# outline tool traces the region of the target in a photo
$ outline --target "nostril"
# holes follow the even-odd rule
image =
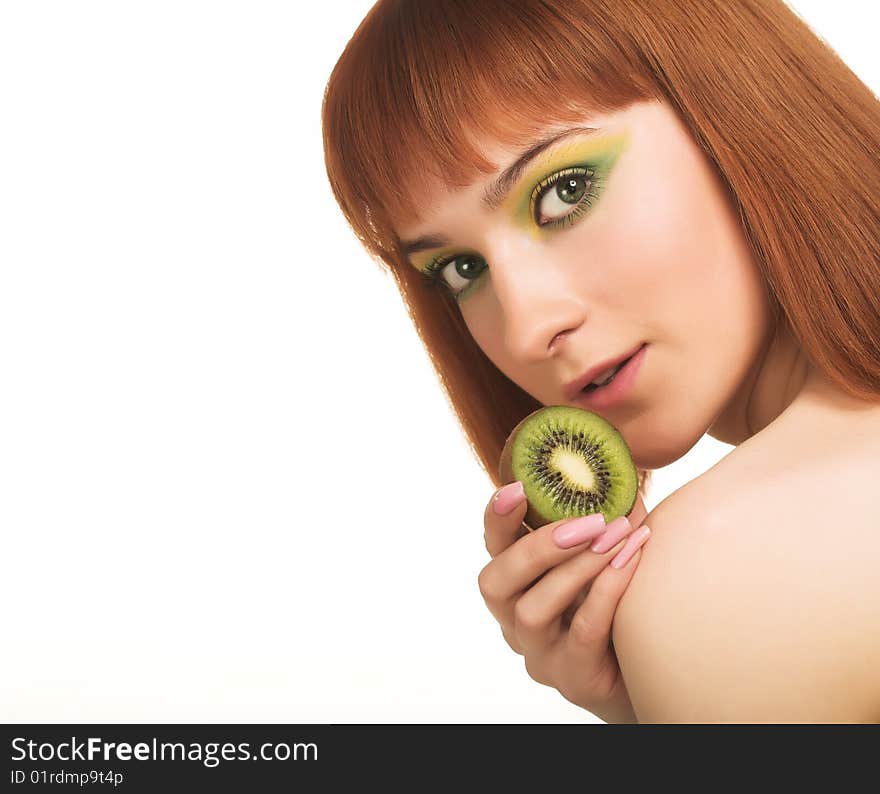
[[[556,348],[561,341],[571,331],[567,330],[557,334],[551,341],[548,347],[548,349],[551,353],[555,351]]]

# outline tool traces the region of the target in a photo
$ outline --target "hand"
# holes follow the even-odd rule
[[[594,527],[574,545],[564,549],[554,542],[554,529],[572,526],[572,520],[558,521],[530,531],[522,525],[527,507],[524,498],[516,505],[518,487],[514,484],[498,491],[486,508],[484,518],[486,548],[493,560],[479,573],[479,589],[510,648],[524,656],[527,672],[534,680],[558,690],[567,699],[609,722],[636,721],[610,638],[614,612],[642,556],[639,550],[620,570],[609,565],[632,536],[634,544],[646,528],[640,525],[647,513],[640,494],[629,516],[609,523],[612,546],[603,552],[594,552],[589,547],[605,528],[601,515],[579,522]]]

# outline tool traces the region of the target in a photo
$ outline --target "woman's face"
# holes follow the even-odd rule
[[[457,296],[462,317],[477,344],[504,374],[541,403],[581,405],[602,415],[624,434],[638,466],[651,469],[666,465],[684,454],[715,424],[728,426],[745,414],[754,376],[772,330],[770,306],[737,217],[717,175],[674,111],[665,103],[641,102],[608,116],[584,118],[582,130],[563,137],[528,162],[516,178],[506,198],[489,208],[483,198],[498,173],[456,192],[439,185],[427,195],[418,226],[396,230],[404,244],[429,236],[408,258],[417,269],[431,268]],[[566,387],[599,363],[623,357],[646,344],[636,377],[618,403],[601,408],[587,406]],[[483,149],[502,171],[523,153],[483,143]],[[572,128],[556,126],[548,134]]]

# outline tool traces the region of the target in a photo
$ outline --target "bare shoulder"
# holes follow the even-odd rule
[[[662,501],[643,522],[654,530],[635,575],[619,605],[613,625],[614,646],[639,722],[880,722],[880,604],[880,528],[875,495],[880,478],[880,421],[861,425],[842,424],[813,439],[791,424],[742,444],[715,467]]]

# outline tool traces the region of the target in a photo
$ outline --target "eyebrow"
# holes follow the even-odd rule
[[[548,148],[559,141],[576,134],[597,132],[598,128],[586,127],[573,127],[544,137],[528,148],[490,184],[484,192],[481,203],[490,210],[495,210],[502,204],[530,162]],[[450,245],[450,240],[440,235],[425,235],[410,241],[401,241],[402,253],[407,257],[417,252]]]

